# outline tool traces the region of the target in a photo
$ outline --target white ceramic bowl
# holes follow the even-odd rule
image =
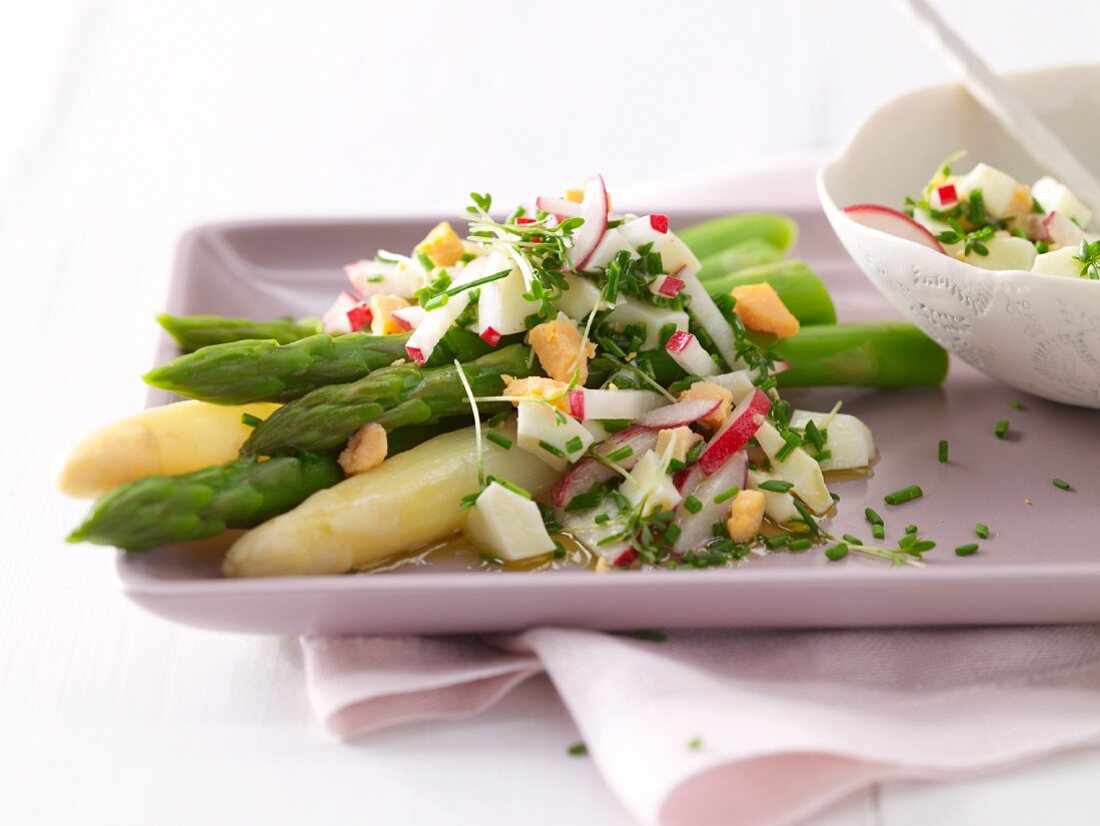
[[[1019,271],[990,271],[968,265],[917,243],[857,224],[841,211],[846,205],[876,203],[900,208],[906,195],[917,195],[939,163],[954,151],[965,148],[970,155],[956,166],[964,170],[982,160],[1029,184],[1044,173],[959,84],[929,86],[903,95],[876,110],[862,122],[838,157],[824,166],[818,174],[818,190],[826,215],[843,245],[870,280],[928,335],[969,364],[1014,387],[1059,402],[1100,409],[1100,282]],[[1089,168],[1100,171],[1100,64],[1041,70],[1007,77],[1005,82],[1045,120]]]

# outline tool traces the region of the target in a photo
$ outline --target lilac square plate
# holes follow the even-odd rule
[[[912,522],[939,545],[925,556],[926,569],[898,568],[854,555],[829,563],[820,550],[749,558],[737,568],[714,570],[510,573],[419,567],[372,575],[252,580],[222,579],[217,568],[225,543],[117,556],[117,571],[122,591],[140,606],[167,619],[204,628],[255,633],[450,633],[511,630],[546,624],[611,629],[733,626],[756,627],[821,627],[1088,622],[1100,620],[1100,544],[1093,533],[1100,494],[1100,413],[1023,396],[954,360],[948,382],[939,388],[892,391],[817,389],[786,394],[797,407],[826,410],[838,399],[873,428],[881,456],[871,477],[834,484],[842,499],[829,530],[870,538],[863,508],[871,506],[884,515],[891,542]],[[216,313],[260,317],[317,314],[343,284],[342,265],[380,248],[410,248],[433,222],[425,219],[380,220],[242,222],[201,226],[185,235],[179,245],[167,308],[171,313]],[[793,212],[803,231],[795,254],[807,260],[828,283],[843,321],[897,316],[852,264],[819,212]],[[916,482],[925,490],[925,498],[897,507],[883,505],[883,494]],[[993,534],[973,557],[957,558],[952,548],[974,540],[974,523],[988,523]],[[950,440],[951,460],[944,466],[936,460],[939,439]],[[1011,436],[999,441],[992,432],[998,419],[1011,420]],[[158,344],[158,363],[176,354],[166,338]],[[1074,487],[1066,492],[1051,485],[1057,475]],[[167,395],[151,393],[150,405],[169,402]],[[684,215],[673,222],[680,225],[704,216]],[[1009,406],[1019,397],[1023,410]]]

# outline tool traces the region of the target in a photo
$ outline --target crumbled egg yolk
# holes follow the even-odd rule
[[[536,325],[529,333],[529,341],[544,371],[552,378],[561,382],[572,382],[576,370],[577,384],[583,385],[588,377],[588,359],[595,355],[596,347],[591,341],[585,344],[576,323],[566,317]]]
[[[370,298],[370,310],[372,315],[371,326],[371,332],[375,335],[382,335],[399,333],[405,330],[392,316],[393,311],[411,306],[409,301],[401,297],[390,295],[375,295]]]
[[[452,266],[460,261],[466,251],[462,241],[448,222],[444,221],[437,224],[417,246],[416,251],[425,253],[435,266]]]
[[[712,430],[716,430],[724,424],[732,412],[732,392],[726,388],[713,382],[700,381],[693,384],[687,389],[681,392],[679,397],[680,401],[703,400],[716,400],[720,403],[716,409],[701,419],[700,423]]]

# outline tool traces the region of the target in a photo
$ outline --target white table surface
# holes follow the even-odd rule
[[[0,823],[338,823],[627,823],[629,817],[600,781],[590,761],[565,755],[578,734],[545,679],[535,679],[476,720],[399,728],[347,745],[322,734],[305,702],[296,641],[211,634],[168,625],[125,603],[114,591],[111,552],[60,541],[84,508],[53,493],[52,480],[62,450],[82,430],[140,408],[144,392],[137,378],[148,365],[174,241],[183,228],[200,220],[243,215],[374,213],[452,203],[473,185],[521,194],[530,157],[507,150],[531,132],[504,108],[489,108],[486,143],[453,123],[470,103],[446,102],[436,114],[402,111],[397,79],[416,88],[445,81],[452,69],[468,76],[530,61],[522,47],[503,36],[510,25],[535,27],[540,17],[494,22],[503,45],[491,55],[448,50],[443,35],[462,21],[450,6],[376,4],[282,5],[191,3],[93,4],[78,18],[53,102],[29,149],[0,163],[12,172],[0,187],[0,283],[3,287],[0,445]],[[890,784],[857,796],[817,819],[815,824],[1094,824],[1100,822],[1100,750],[1060,756],[983,779],[934,786]],[[539,158],[537,188],[586,174],[597,157],[614,181],[635,185],[653,172],[645,142],[614,156],[600,138],[528,141]],[[769,149],[807,149],[847,132],[848,111],[867,107],[857,93],[882,80],[859,76],[835,96],[837,108],[779,117],[784,127],[741,139],[735,159],[743,163]],[[833,49],[852,24],[795,4],[801,24],[785,28],[798,48]],[[687,148],[667,171],[693,172],[723,163],[719,143],[671,129],[653,141],[682,137]],[[602,43],[624,6],[597,11],[592,33],[573,36],[552,19],[545,51],[564,41],[579,50]],[[398,36],[411,30],[422,33],[426,50],[460,65],[425,67]],[[903,41],[891,55],[894,83],[913,82],[914,42]],[[672,21],[699,38],[726,6],[698,4],[691,21]],[[632,4],[646,32],[661,24],[665,4]],[[751,109],[762,111],[776,90],[746,91]],[[724,64],[705,49],[695,57],[702,75]],[[1060,43],[1073,47],[1093,25],[1067,28]],[[596,61],[604,70],[631,57],[611,50]],[[733,50],[734,69],[751,70],[753,55]],[[859,2],[860,14],[890,16]],[[1074,4],[1095,23],[1095,6]],[[520,105],[520,119],[539,113]]]

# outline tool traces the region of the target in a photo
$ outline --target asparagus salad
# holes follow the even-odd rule
[[[945,161],[936,171],[918,198],[907,198],[904,213],[881,205],[864,204],[847,207],[844,212],[859,222],[917,242],[981,268],[995,270],[1022,270],[1064,277],[1100,280],[1100,236],[1089,232],[1092,212],[1067,186],[1046,175],[1029,187],[997,168],[979,162],[968,174],[955,174],[951,165],[966,154],[958,153]]]
[[[184,354],[146,374],[147,383],[190,399],[159,407],[89,434],[71,451],[60,481],[65,493],[99,499],[70,538],[139,552],[239,529],[222,563],[227,576],[330,574],[375,570],[456,543],[474,550],[479,567],[560,568],[701,567],[736,564],[750,555],[817,549],[833,560],[854,552],[901,564],[919,564],[920,548],[885,548],[832,537],[821,521],[837,506],[826,481],[832,473],[864,471],[877,455],[871,432],[860,420],[839,410],[799,411],[779,395],[782,387],[817,385],[901,386],[940,383],[946,373],[946,354],[913,326],[902,323],[838,324],[830,294],[805,264],[784,257],[796,234],[792,221],[777,215],[729,215],[674,232],[666,215],[615,214],[600,176],[561,197],[543,197],[500,218],[488,195],[473,194],[463,238],[447,222],[437,225],[408,256],[384,251],[345,268],[351,285],[319,319],[258,321],[207,316],[159,318]]]

